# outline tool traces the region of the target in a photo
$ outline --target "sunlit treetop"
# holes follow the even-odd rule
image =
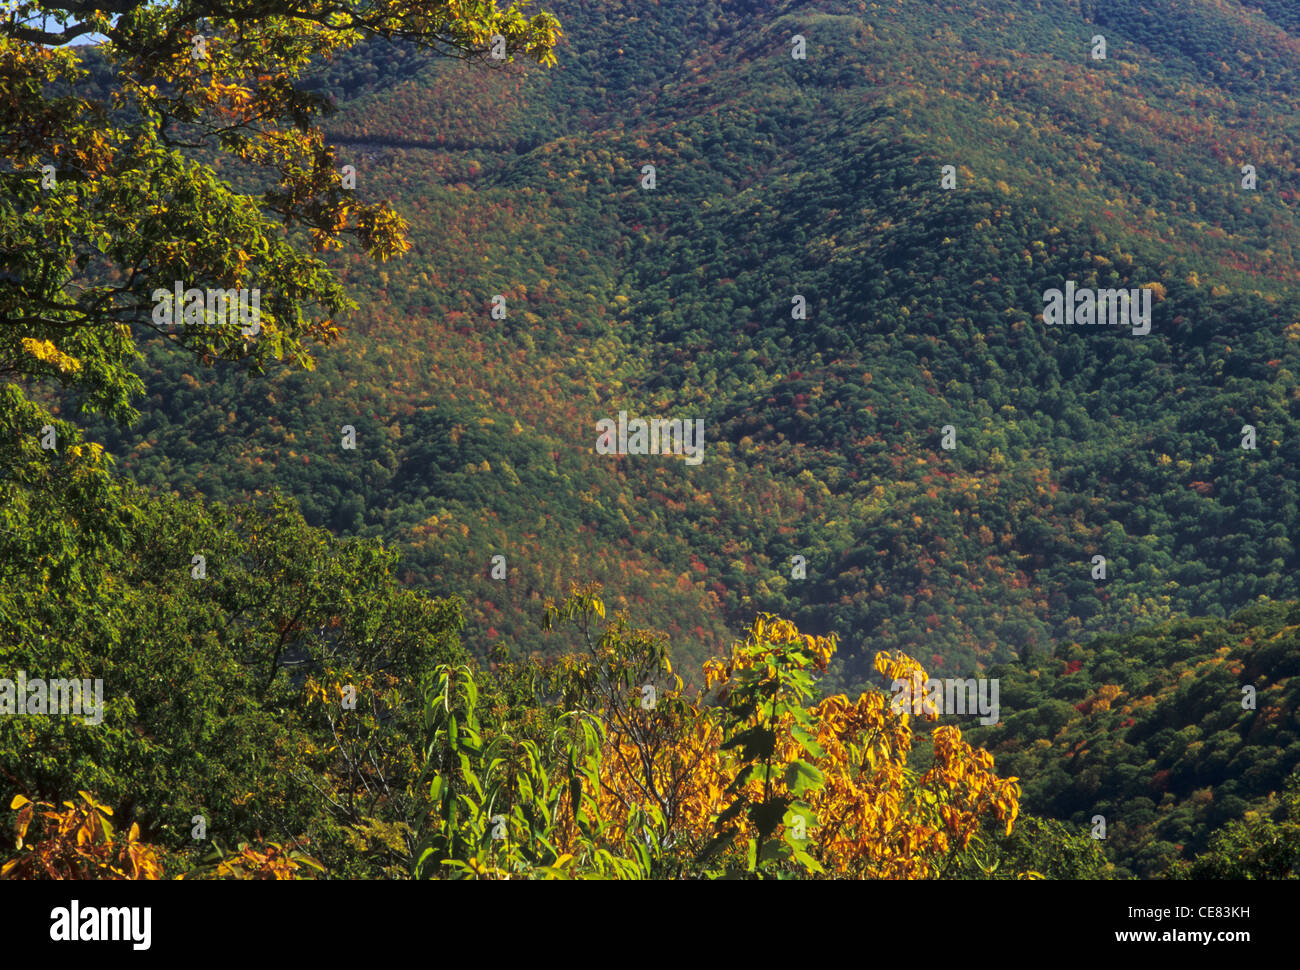
[[[0,14],[0,317],[0,371],[27,379],[49,379],[79,390],[83,407],[129,420],[140,382],[130,373],[138,337],[153,329],[207,361],[239,359],[258,372],[272,359],[310,368],[309,345],[334,339],[337,319],[354,305],[318,254],[338,248],[349,235],[374,259],[384,260],[407,249],[406,222],[384,201],[361,201],[316,123],[332,109],[329,98],[298,83],[308,65],[369,38],[400,39],[442,56],[481,60],[504,49],[505,59],[552,65],[560,31],[555,16],[489,0],[383,0],[365,3],[270,0],[157,3],[113,0],[83,4],[10,3]],[[224,315],[160,326],[153,314],[158,290],[171,290],[259,290],[260,329],[253,335]],[[240,190],[214,167],[218,151],[241,162]]]

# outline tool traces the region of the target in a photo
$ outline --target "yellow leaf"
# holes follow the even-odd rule
[[[97,803],[89,793],[79,790],[78,794],[89,804],[94,808],[110,816],[114,813],[108,806]]]

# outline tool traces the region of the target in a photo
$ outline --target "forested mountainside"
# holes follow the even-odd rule
[[[987,728],[968,723],[967,736],[993,753],[1000,771],[1022,779],[1025,810],[1066,821],[1078,831],[1091,830],[1096,814],[1106,819],[1106,854],[1134,875],[1165,875],[1178,860],[1204,852],[1213,833],[1244,816],[1265,817],[1280,808],[1272,793],[1282,792],[1300,762],[1300,725],[1295,721],[1300,683],[1300,604],[1258,603],[1227,619],[1176,620],[1123,636],[1110,635],[1045,656],[992,668],[991,675],[999,678],[1002,723]]]
[[[467,644],[535,650],[537,605],[572,578],[602,580],[613,604],[635,608],[698,661],[761,608],[845,639],[836,683],[862,684],[875,648],[905,648],[939,671],[965,672],[1060,642],[1186,613],[1221,617],[1259,597],[1297,595],[1296,356],[1300,329],[1295,267],[1298,28],[1284,4],[1093,2],[562,3],[555,6],[565,28],[556,69],[431,63],[412,50],[364,45],[324,68],[311,83],[340,106],[325,126],[356,173],[361,197],[390,197],[412,224],[413,250],[381,268],[339,258],[360,307],[315,372],[252,382],[230,369],[198,375],[160,349],[150,357],[144,417],[130,430],[97,429],[130,475],[149,485],[227,498],[286,488],[312,522],[399,543],[406,582],[468,598]],[[1064,282],[1155,290],[1150,334],[1045,327],[1042,292]],[[620,414],[703,419],[703,462],[596,455],[596,421]],[[357,428],[357,450],[339,450],[342,426]],[[1095,34],[1106,37],[1106,60],[1089,58]],[[506,580],[491,578],[494,555],[506,556]],[[1106,556],[1106,580],[1092,579],[1094,555]],[[791,57],[795,34],[807,39],[807,59]],[[644,164],[655,165],[656,188],[642,189]],[[1257,171],[1257,189],[1242,189],[1245,164]],[[1245,424],[1256,428],[1256,448],[1242,450]],[[492,317],[493,296],[506,297],[505,319]],[[942,188],[943,165],[955,167],[955,188]]]
[[[82,169],[56,205],[22,182],[70,104],[0,142],[0,660],[6,669],[91,676],[110,688],[92,719],[0,718],[0,794],[17,815],[18,850],[0,874],[40,875],[36,860],[99,851],[135,873],[697,877],[832,874],[864,878],[1291,876],[1300,846],[1300,16],[1283,0],[559,0],[555,65],[436,59],[415,44],[369,40],[314,66],[299,86],[333,106],[321,124],[356,195],[335,197],[308,163],[242,165],[274,150],[161,146],[128,106],[110,120],[136,134],[144,170],[115,172],[125,142],[77,130],[64,149]],[[287,239],[317,244],[357,305],[334,315],[339,293],[306,260],[284,273],[302,288],[252,360],[221,362],[208,345],[118,322],[84,337],[65,337],[64,306],[24,316],[29,303],[78,289],[51,269],[65,253],[97,248],[91,282],[138,283],[108,225],[139,230],[162,266],[193,244],[189,224],[207,225],[215,263],[266,270],[270,244],[238,217],[216,176],[298,218]],[[890,708],[891,683],[931,675],[1001,684],[991,722]],[[38,67],[59,97],[108,98],[115,66],[91,47],[70,67],[0,39],[0,85]],[[1055,325],[1050,294],[1130,293],[1150,327]],[[333,231],[384,198],[409,223],[409,249],[345,248]],[[197,114],[280,97],[274,75],[188,93]],[[693,447],[657,455],[624,447],[634,419],[681,421]],[[272,341],[324,338],[306,369],[265,359]],[[143,352],[134,421],[118,422],[132,383],[116,368],[137,343]],[[59,841],[110,805],[122,831]],[[35,95],[0,87],[0,122]],[[780,764],[775,789],[753,793],[764,758]]]

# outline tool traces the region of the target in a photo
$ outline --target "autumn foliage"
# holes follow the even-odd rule
[[[1010,833],[1020,806],[1017,780],[996,775],[991,755],[966,743],[956,727],[940,726],[930,734],[928,767],[919,767],[910,713],[891,709],[889,694],[872,688],[853,701],[841,694],[813,702],[816,675],[824,672],[836,646],[834,638],[802,635],[793,623],[766,614],[757,618],[727,658],[707,662],[702,685],[688,692],[653,635],[629,629],[623,617],[593,631],[604,605],[590,588],[577,591],[547,618],[575,621],[586,640],[587,652],[558,666],[546,687],[559,690],[566,706],[547,745],[521,739],[501,724],[490,745],[484,745],[468,670],[443,676],[442,689],[431,696],[433,786],[440,796],[419,874],[459,874],[484,877],[615,875],[707,878],[742,874],[906,879],[939,877],[961,854],[980,850],[982,825],[994,818]],[[912,658],[881,653],[876,670],[890,680],[925,673]]]
[[[95,801],[91,794],[81,791],[78,802],[64,801],[62,810],[49,802],[34,802],[19,794],[12,801],[10,807],[18,812],[15,822],[17,854],[0,866],[0,878],[39,879],[97,879],[116,880],[157,879],[161,877],[162,865],[159,849],[140,841],[139,827],[134,823],[124,837],[114,832],[111,822],[112,809]],[[27,839],[35,824],[34,839]]]
[[[15,797],[9,807],[17,812],[14,822],[17,853],[0,866],[0,879],[105,880],[157,880],[163,878],[166,850],[142,841],[139,825],[134,823],[124,836],[114,830],[112,808],[98,802],[92,794],[81,790],[78,802],[64,801],[61,810],[52,803],[33,801],[21,795]],[[286,880],[300,878],[304,869],[321,870],[319,863],[301,851],[301,843],[240,846],[236,853],[228,854],[215,847],[207,864],[176,878],[259,879]]]

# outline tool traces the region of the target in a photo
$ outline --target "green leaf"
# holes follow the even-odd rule
[[[794,795],[800,795],[810,791],[815,791],[820,789],[824,783],[824,774],[814,766],[801,760],[797,760],[790,763],[787,767],[785,780],[788,787]]]
[[[818,861],[804,851],[799,849],[793,849],[792,852],[794,859],[804,865],[810,871],[818,873],[826,872]]]
[[[815,757],[823,757],[825,753],[812,734],[798,727],[791,727],[791,735],[810,756]]]

